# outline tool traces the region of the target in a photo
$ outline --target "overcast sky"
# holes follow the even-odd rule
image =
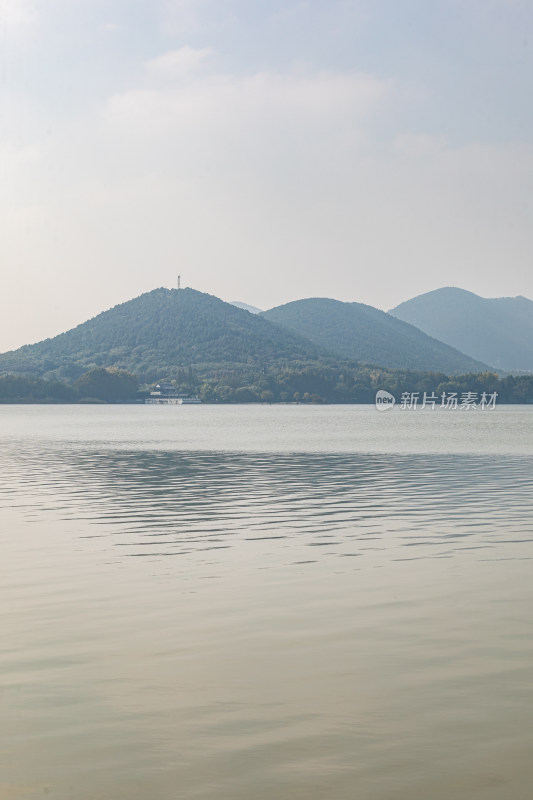
[[[533,107],[531,100],[533,3],[528,0],[127,0],[0,0],[0,172],[1,236],[0,351],[57,334],[111,306],[159,286],[174,286],[179,272],[184,285],[265,308],[302,297],[327,296],[389,308],[410,297],[446,285],[456,285],[486,296],[533,295],[532,243]]]

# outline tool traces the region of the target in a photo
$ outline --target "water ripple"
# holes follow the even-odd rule
[[[493,548],[505,542],[528,543],[532,541],[533,456],[438,455],[396,455],[329,453],[263,453],[151,451],[64,448],[48,443],[44,448],[6,444],[0,465],[4,479],[0,492],[3,504],[23,508],[27,515],[48,514],[88,524],[93,530],[84,535],[105,538],[124,555],[160,557],[230,547],[237,537],[251,543],[266,542],[273,546],[315,547],[340,557],[363,554],[369,546],[390,548],[392,558],[449,556],[461,550]]]

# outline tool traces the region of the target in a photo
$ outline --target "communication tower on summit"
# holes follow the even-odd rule
[[[181,286],[181,277],[182,276],[178,275],[177,282],[177,289],[180,290]]]

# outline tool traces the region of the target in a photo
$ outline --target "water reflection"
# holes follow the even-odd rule
[[[52,796],[58,800],[94,800],[100,798],[211,800],[324,800],[463,800],[530,796],[533,719],[526,698],[533,680],[533,656],[530,632],[533,455],[410,455],[333,452],[245,452],[157,446],[136,427],[138,442],[92,440],[71,438],[55,429],[45,440],[36,429],[1,441],[0,456],[2,529],[0,674],[4,687],[0,731],[6,739],[0,757],[0,798]],[[99,411],[109,428],[120,423],[114,409]],[[515,442],[521,436],[521,424],[510,422]],[[258,411],[251,410],[247,425],[253,429]],[[163,443],[167,427],[157,433]]]
[[[322,557],[360,556],[377,549],[385,549],[392,559],[448,557],[464,549],[492,549],[507,541],[531,542],[533,458],[529,456],[447,455],[391,455],[331,453],[265,453],[142,451],[53,447],[49,442],[44,450],[19,445],[4,448],[1,465],[4,479],[0,492],[4,504],[21,506],[29,514],[45,512],[91,524],[83,536],[102,537],[119,555],[162,558],[230,548],[236,540],[284,545],[284,558],[290,560],[287,550],[297,548],[303,560],[315,560],[314,548],[320,548]]]

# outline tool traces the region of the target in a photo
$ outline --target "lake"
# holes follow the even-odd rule
[[[1,637],[0,799],[49,797],[64,800],[300,800],[529,800],[532,793],[533,687],[533,407],[501,406],[493,410],[392,410],[380,414],[371,406],[205,406],[0,406]]]

